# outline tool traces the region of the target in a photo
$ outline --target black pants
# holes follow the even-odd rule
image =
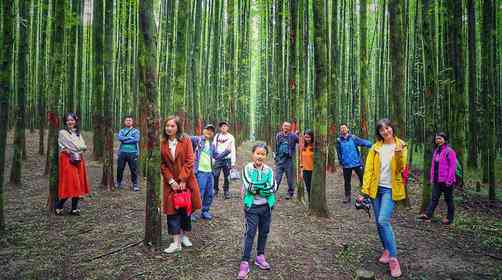
[[[230,168],[231,162],[230,164],[230,159],[223,159],[225,160],[217,161],[214,165],[214,172],[213,170],[214,178],[214,188],[215,192],[219,192],[219,180],[221,172],[222,171],[223,171],[224,179],[223,189],[225,193],[228,193],[229,189],[229,182]]]
[[[303,178],[308,195],[308,196],[310,200],[311,187],[312,175],[312,171],[306,170],[304,170],[303,173]]]
[[[444,196],[444,199],[447,205],[447,218],[450,224],[452,223],[454,218],[454,213],[453,190],[453,186],[447,186],[443,183],[435,183],[433,186],[431,200],[427,209],[426,214],[430,219],[433,215],[435,210],[439,202],[440,197],[443,192]]]
[[[72,204],[72,210],[76,210],[78,207],[79,197],[73,197],[71,198]],[[64,205],[64,203],[69,199],[67,198],[62,198],[64,199],[59,199],[57,203],[57,209],[63,209]]]
[[[257,252],[257,256],[265,254],[265,248],[268,235],[270,229],[271,219],[271,210],[268,204],[262,205],[253,205],[249,208],[245,208],[245,230],[244,243],[243,254],[241,260],[244,261],[249,261],[251,254],[254,241],[257,230],[258,230]]]
[[[167,215],[167,224],[168,234],[173,235],[178,235],[182,232],[181,231],[187,232],[191,231],[192,227],[191,222],[191,216],[186,213],[185,209],[180,209],[173,215]]]
[[[360,187],[362,186],[363,182],[363,167],[361,166],[356,166],[358,167],[347,168],[343,168],[344,183],[345,191],[345,196],[350,198],[351,194],[351,185],[352,171],[355,171],[359,179],[360,183]]]
[[[118,157],[117,166],[117,184],[120,186],[122,182],[124,169],[125,169],[125,165],[128,164],[131,174],[131,179],[134,187],[138,187],[138,169],[137,165],[138,159],[138,155],[135,153],[130,153],[120,152]]]

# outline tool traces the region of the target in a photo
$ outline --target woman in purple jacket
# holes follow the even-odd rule
[[[435,134],[435,147],[433,154],[430,175],[430,181],[433,186],[432,197],[425,213],[419,216],[419,219],[430,220],[438,204],[441,194],[444,193],[444,199],[447,205],[447,218],[443,219],[442,223],[447,225],[452,223],[454,218],[454,208],[453,195],[454,185],[456,181],[456,169],[457,159],[455,151],[447,144],[447,135],[442,132]]]

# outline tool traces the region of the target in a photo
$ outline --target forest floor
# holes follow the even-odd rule
[[[88,160],[88,173],[93,192],[81,202],[82,216],[47,216],[48,179],[44,174],[45,156],[38,155],[38,134],[27,132],[27,159],[24,163],[22,186],[7,185],[5,190],[7,233],[0,238],[0,279],[219,279],[235,279],[240,261],[244,225],[242,205],[239,196],[239,182],[231,182],[231,199],[215,198],[212,209],[215,218],[210,221],[196,221],[191,236],[194,246],[175,255],[167,255],[158,251],[152,251],[142,245],[145,201],[145,186],[143,182],[141,192],[135,193],[128,189],[110,192],[100,187],[101,164]],[[376,260],[381,250],[374,223],[364,211],[356,211],[352,204],[343,204],[343,180],[339,170],[327,177],[327,193],[330,218],[318,218],[309,216],[303,203],[284,199],[287,187],[283,184],[279,191],[280,200],[274,211],[267,249],[267,256],[273,270],[263,272],[252,265],[250,279],[353,279],[356,270],[361,268],[375,272],[377,279],[390,279],[387,266],[378,264]],[[415,183],[409,189],[412,208],[400,207],[396,209],[393,221],[403,273],[402,279],[502,279],[502,206],[499,202],[494,208],[485,207],[484,198],[470,193],[456,197],[457,216],[455,224],[448,227],[437,222],[425,223],[416,220],[421,192]],[[238,151],[238,166],[249,160],[250,143],[244,143]],[[165,217],[163,217],[162,250],[170,241],[165,229]],[[12,146],[8,145],[6,175],[9,175]],[[444,215],[445,206],[441,203],[436,215]],[[91,135],[86,133],[87,143],[91,142]],[[353,185],[359,184],[354,176]]]

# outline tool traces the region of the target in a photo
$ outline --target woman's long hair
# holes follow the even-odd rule
[[[307,148],[309,146],[313,147],[314,145],[314,132],[310,129],[306,129],[303,134],[303,143],[301,149],[303,150]],[[310,143],[307,143],[306,144],[304,135],[308,135],[312,138],[311,139]]]
[[[169,121],[174,120],[176,124],[177,127],[176,138],[179,142],[180,141],[186,136],[184,132],[181,120],[178,116],[172,115],[173,116],[169,116],[164,122],[164,124],[162,128],[162,134],[161,141],[166,142],[168,141],[169,137],[166,133],[165,129]]]
[[[63,126],[65,130],[66,130],[71,134],[73,133],[69,128],[67,125],[67,121],[69,117],[71,117],[75,120],[75,124],[74,128],[75,130],[75,134],[78,136],[80,136],[79,120],[80,120],[76,113],[72,112],[67,112],[64,116],[64,122]]]

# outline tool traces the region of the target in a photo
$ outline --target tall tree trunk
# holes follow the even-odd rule
[[[103,167],[101,185],[111,191],[114,187],[113,166],[113,155],[114,151],[113,146],[113,139],[114,135],[113,130],[113,115],[112,111],[114,90],[113,85],[113,32],[114,26],[113,5],[113,1],[107,1],[105,4],[105,36],[103,59],[104,57],[104,82],[105,86],[104,103],[103,129],[104,135],[103,134],[104,142]]]
[[[25,144],[25,127],[26,123],[25,118],[26,103],[28,94],[28,61],[29,39],[29,18],[31,1],[19,1],[19,16],[20,20],[19,29],[19,47],[17,55],[17,66],[16,77],[17,85],[16,124],[14,143],[14,148],[12,165],[10,178],[10,182],[16,185],[20,185],[21,183],[23,160],[23,152]]]
[[[496,6],[494,0],[484,0],[482,4],[481,46],[481,98],[481,102],[483,109],[483,122],[485,125],[483,141],[483,151],[484,156],[483,165],[483,169],[487,171],[487,176],[489,187],[489,200],[493,202],[496,198],[495,185],[495,159],[496,155],[495,144],[495,101],[496,97],[495,86],[495,52],[494,52],[496,28],[493,10]]]
[[[314,133],[315,137],[314,146],[314,170],[311,194],[310,210],[312,214],[323,217],[328,217],[328,212],[326,198],[326,177],[327,143],[327,99],[328,95],[327,91],[328,79],[328,64],[327,43],[328,39],[327,16],[327,4],[322,0],[315,0],[313,12],[315,41],[314,43],[315,63],[315,82],[314,105]]]
[[[452,146],[454,147],[457,154],[457,159],[462,163],[464,159],[465,143],[465,133],[466,101],[464,87],[464,59],[462,39],[462,18],[463,16],[461,3],[457,3],[453,1],[448,1],[448,21],[447,44],[448,60],[449,68],[451,73],[450,78],[453,84],[450,88],[450,106],[454,109],[450,111],[451,121],[447,122],[452,126],[449,130],[451,135],[450,137]]]
[[[53,5],[53,13],[55,20],[52,30],[53,34],[52,36],[53,46],[51,52],[51,68],[52,74],[50,103],[49,107],[48,118],[50,125],[48,143],[49,148],[47,152],[50,156],[49,188],[48,207],[49,213],[53,215],[58,195],[58,170],[59,166],[58,161],[59,150],[58,143],[58,130],[60,127],[60,118],[58,114],[60,108],[59,102],[64,91],[64,57],[61,55],[57,55],[64,53],[64,34],[65,12],[65,0],[54,0]]]
[[[39,50],[38,73],[38,86],[37,107],[39,127],[39,154],[42,155],[44,154],[44,143],[46,123],[46,91],[46,83],[47,75],[46,50],[48,46],[46,43],[47,39],[47,35],[48,29],[47,30],[48,3],[44,3],[40,1],[39,4],[40,13],[38,25],[39,25]]]
[[[173,111],[180,112],[185,112],[186,108],[184,106],[183,102],[186,92],[186,82],[187,78],[186,73],[187,67],[187,56],[186,52],[187,46],[187,41],[188,31],[187,33],[188,21],[190,18],[189,1],[179,0],[177,10],[176,41],[175,71],[173,98],[174,98],[173,104]]]
[[[479,111],[478,102],[476,69],[477,65],[476,56],[476,30],[475,7],[474,0],[467,0],[467,7],[468,21],[467,25],[468,31],[468,73],[469,79],[468,83],[469,105],[469,133],[468,156],[467,166],[473,169],[477,169],[478,165],[478,133],[474,133],[479,129]]]
[[[103,0],[93,0],[93,20],[92,24],[93,32],[93,49],[94,63],[93,67],[94,73],[93,95],[94,99],[93,106],[93,121],[94,133],[93,137],[94,157],[95,160],[100,160],[103,158],[104,150],[104,140],[103,136],[104,132],[103,119],[103,98],[104,94],[103,83],[103,61],[104,55],[103,48],[104,40],[103,40],[105,32],[103,28],[104,24],[103,15]]]
[[[360,113],[360,120],[361,136],[364,138],[368,138],[368,70],[369,66],[367,54],[367,0],[360,0],[359,7],[360,16],[360,65],[359,63],[360,71]]]
[[[3,35],[2,40],[3,44],[1,49],[0,62],[0,232],[5,231],[4,202],[4,188],[5,153],[7,144],[7,138],[9,110],[9,98],[11,94],[10,81],[12,66],[12,55],[14,39],[13,33],[14,5],[14,0],[4,0],[2,6],[2,17],[0,26],[3,27],[1,31]]]
[[[395,134],[401,137],[406,137],[406,128],[404,116],[404,98],[405,94],[404,87],[404,71],[405,69],[403,64],[404,58],[404,43],[403,20],[402,16],[403,12],[403,5],[402,0],[389,0],[389,20],[390,28],[389,37],[390,59],[392,75],[391,76],[390,95],[391,93],[390,112],[391,117],[396,129]]]
[[[430,171],[432,159],[432,146],[428,140],[433,135],[436,128],[435,125],[435,117],[437,114],[434,105],[434,101],[438,93],[437,89],[435,86],[435,79],[437,78],[435,64],[436,66],[435,45],[436,39],[434,34],[435,32],[435,27],[434,22],[435,12],[434,4],[430,4],[435,0],[423,0],[422,16],[422,40],[424,49],[423,54],[425,83],[424,88],[424,111],[426,112],[424,115],[424,135],[426,140],[424,142],[423,167],[423,185],[422,198],[420,212],[424,212],[430,200],[431,194],[430,175]]]
[[[141,89],[144,95],[147,99],[143,106],[147,107],[147,133],[145,134],[148,139],[148,143],[146,152],[147,156],[146,161],[147,192],[145,222],[145,227],[144,244],[148,246],[160,247],[161,243],[161,231],[160,178],[159,168],[160,163],[159,131],[161,127],[157,96],[157,77],[156,68],[157,54],[156,50],[157,46],[156,38],[157,38],[154,14],[153,0],[140,0],[139,7],[140,15],[140,37],[139,62],[141,83],[142,83]]]

